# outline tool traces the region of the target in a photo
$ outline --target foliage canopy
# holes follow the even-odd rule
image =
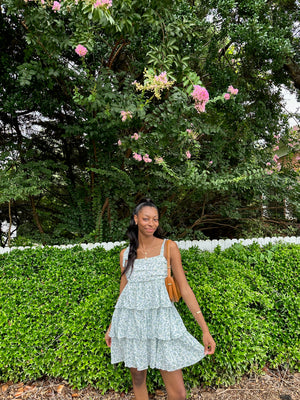
[[[130,211],[137,200],[146,195],[151,197],[161,206],[164,231],[171,237],[238,236],[251,220],[261,221],[264,198],[281,205],[279,214],[271,213],[268,219],[287,228],[290,224],[283,220],[283,200],[288,200],[297,219],[299,215],[299,163],[294,170],[288,163],[280,165],[276,157],[276,146],[289,143],[292,134],[282,104],[281,84],[292,90],[299,88],[299,38],[296,33],[297,2],[292,0],[275,2],[218,0],[206,1],[160,1],[114,0],[112,4],[87,0],[60,2],[3,0],[0,17],[2,86],[1,101],[1,150],[0,188],[1,220],[8,219],[8,203],[11,207],[11,219],[18,228],[19,235],[34,237],[37,226],[43,242],[52,243],[67,240],[122,240]],[[204,112],[197,112],[192,94],[194,84],[206,88],[210,98]],[[291,153],[299,147],[299,137],[294,137]],[[235,96],[228,91],[230,86],[239,90]]]

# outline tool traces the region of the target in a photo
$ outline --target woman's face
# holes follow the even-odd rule
[[[135,223],[139,226],[138,227],[139,232],[144,234],[145,235],[150,236],[148,235],[153,235],[159,225],[158,212],[156,208],[148,206],[144,206],[138,213],[138,214],[134,216]]]

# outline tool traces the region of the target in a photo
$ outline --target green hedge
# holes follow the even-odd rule
[[[111,388],[118,391],[127,390],[132,386],[128,370],[121,364],[113,367],[110,363],[110,351],[105,344],[104,335],[110,320],[119,290],[119,247],[107,252],[100,247],[90,251],[75,247],[71,249],[43,248],[16,251],[0,256],[0,381],[34,380],[43,376],[60,377],[79,388],[91,384],[104,392]],[[195,293],[217,344],[216,354],[184,370],[185,380],[191,387],[201,382],[208,384],[230,384],[245,373],[260,372],[265,364],[272,368],[283,366],[296,371],[299,367],[299,293],[300,289],[299,276],[300,245],[269,245],[262,249],[256,244],[246,247],[238,244],[222,252],[218,249],[213,253],[204,252],[194,249],[182,251],[183,262],[189,282]],[[182,300],[177,306],[188,330],[201,341],[201,331]],[[162,384],[158,371],[149,371],[149,389],[152,390]]]

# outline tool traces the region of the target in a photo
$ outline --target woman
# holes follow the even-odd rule
[[[172,271],[180,289],[182,297],[202,330],[204,347],[191,335],[187,331],[174,305],[170,300],[165,285],[165,278],[167,274],[167,265],[165,243],[160,233],[158,209],[151,200],[145,199],[134,210],[127,233],[130,239],[129,247],[121,251],[120,256],[121,276],[120,293],[111,322],[105,336],[106,343],[111,349],[112,363],[125,362],[125,366],[130,368],[136,400],[144,400],[149,399],[146,384],[147,368],[159,368],[165,384],[169,400],[184,400],[186,395],[181,368],[194,364],[200,360],[206,355],[215,353],[215,343],[210,333],[194,294],[187,281],[182,267],[180,252],[175,242],[169,241]]]

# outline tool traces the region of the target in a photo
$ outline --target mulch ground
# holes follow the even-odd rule
[[[275,371],[267,370],[264,376],[244,377],[239,383],[229,387],[219,388],[196,388],[192,389],[189,395],[189,399],[196,400],[200,399],[207,400],[300,400],[300,373],[290,374],[286,371]],[[109,391],[104,395],[98,390],[89,386],[81,390],[74,389],[63,380],[51,379],[46,379],[38,381],[22,383],[0,383],[0,400],[47,400],[51,399],[62,400],[134,400],[134,396],[132,392],[126,394]],[[151,400],[167,400],[166,392],[162,389],[158,389],[153,395],[149,395]]]

